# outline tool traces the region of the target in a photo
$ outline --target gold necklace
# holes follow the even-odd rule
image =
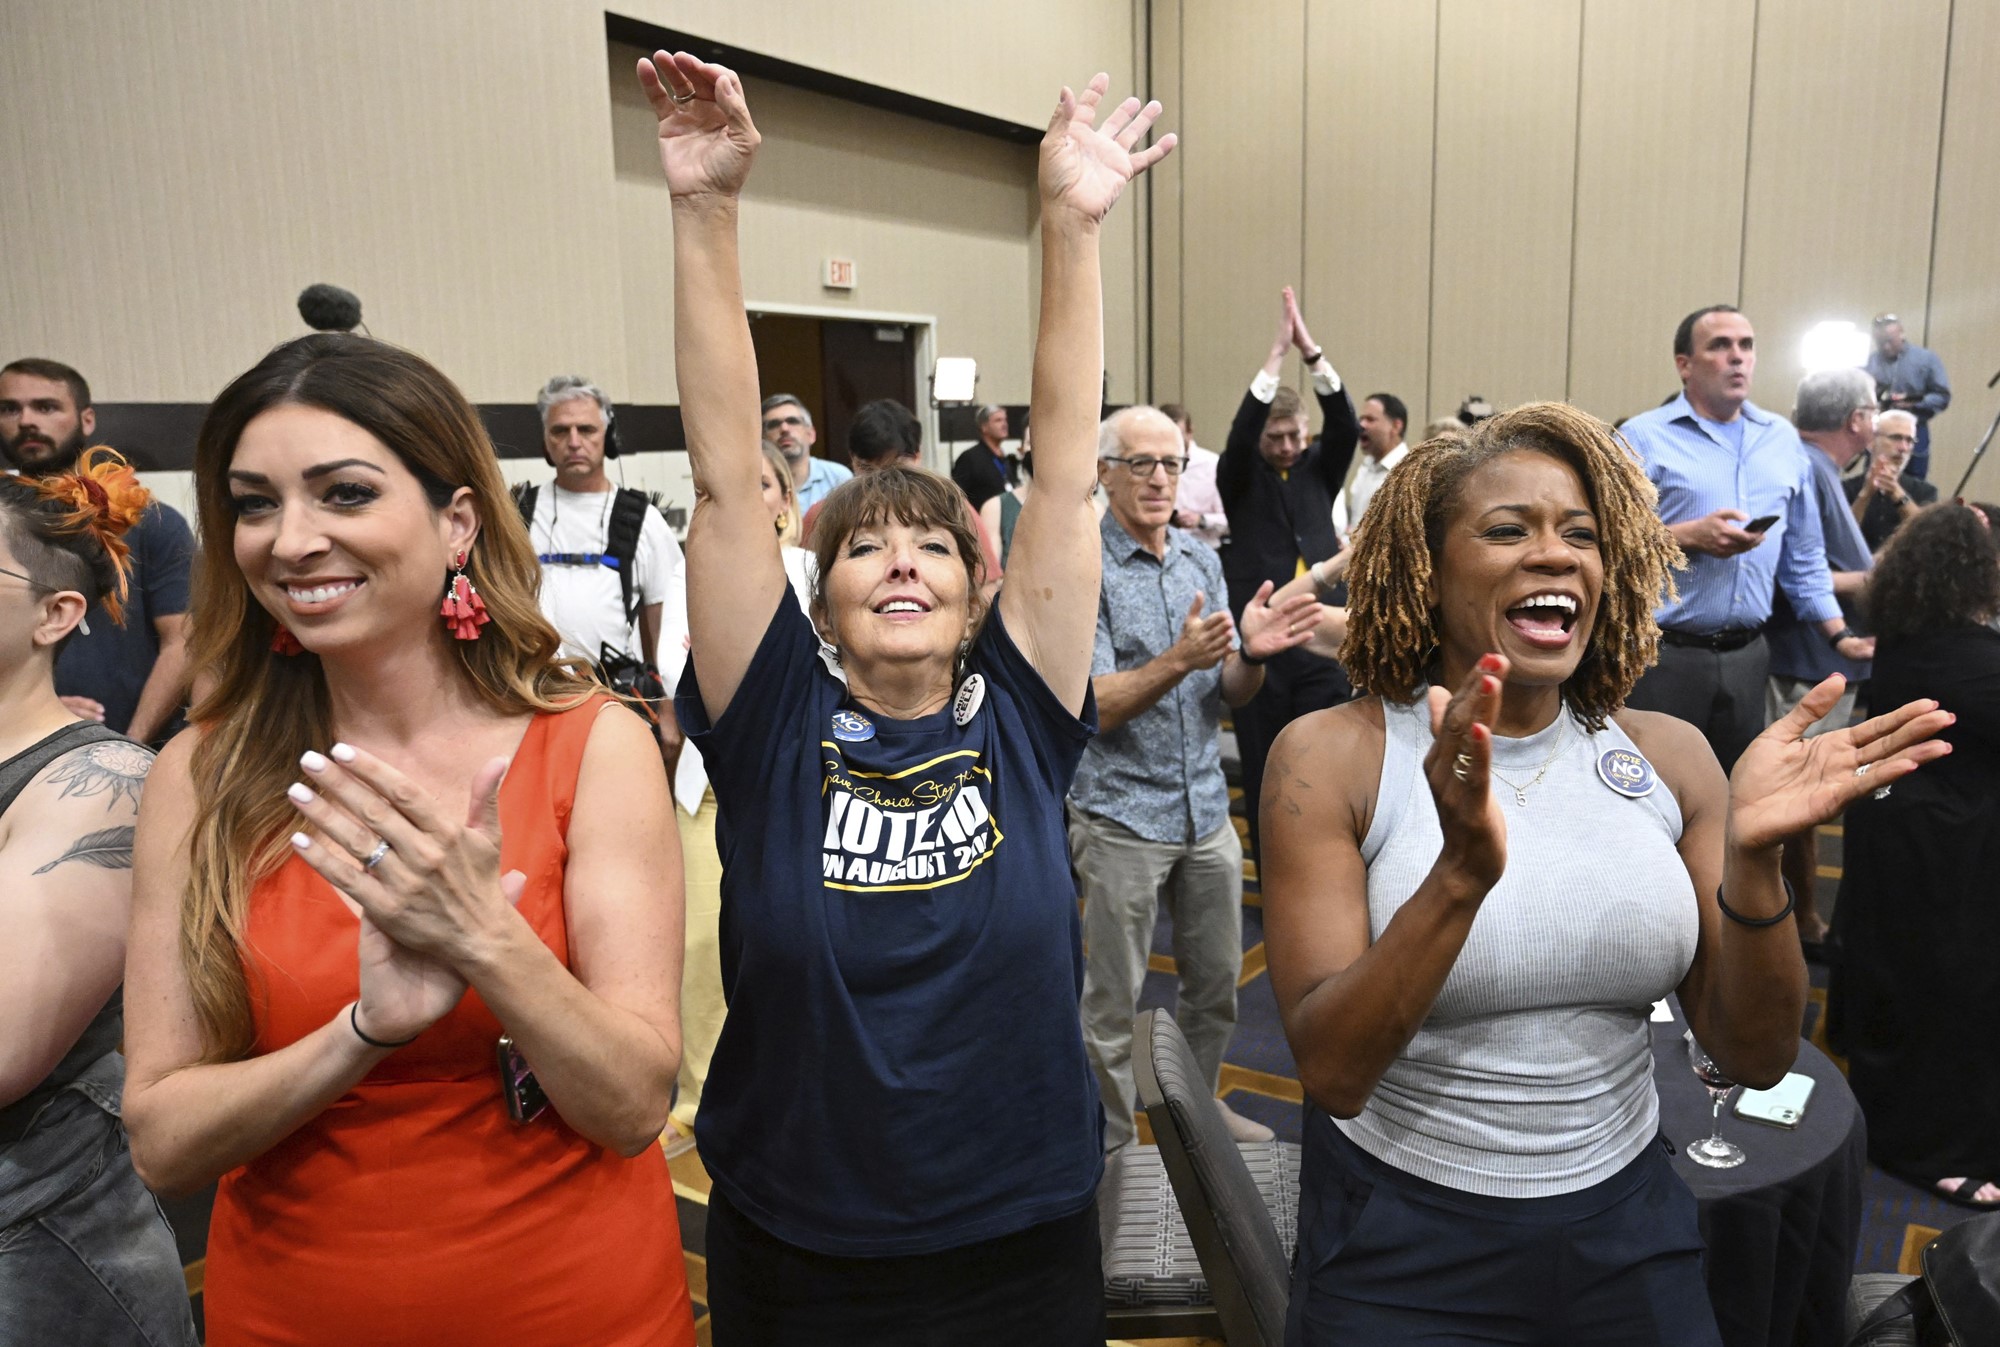
[[[1489,766],[1489,773],[1492,777],[1513,790],[1518,807],[1525,808],[1527,804],[1527,793],[1543,779],[1567,741],[1569,731],[1566,711],[1562,712],[1563,718],[1562,728],[1548,756],[1532,778],[1524,784],[1518,784],[1506,778],[1495,768]]]

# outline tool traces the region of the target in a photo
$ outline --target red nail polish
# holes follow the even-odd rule
[[[1500,660],[1498,654],[1489,652],[1480,659],[1479,666],[1482,670],[1491,673],[1497,673],[1500,668]]]
[[[1491,737],[1491,732],[1486,726],[1475,722],[1471,728],[1471,737],[1476,742],[1484,742]]]
[[[1491,695],[1497,692],[1499,688],[1499,681],[1490,675],[1482,678],[1482,684],[1481,689],[1484,694]]]

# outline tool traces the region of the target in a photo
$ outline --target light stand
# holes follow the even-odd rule
[[[937,357],[929,378],[929,402],[934,410],[970,404],[975,399],[978,376],[976,359],[967,357]],[[948,472],[955,441],[945,438],[943,417],[939,417],[939,445]]]
[[[1952,494],[1954,498],[1962,498],[1965,488],[2000,427],[2000,411],[1996,411],[1995,417],[1977,446],[1968,465],[1955,490]],[[2000,371],[1987,384],[1989,390],[2000,383]]]

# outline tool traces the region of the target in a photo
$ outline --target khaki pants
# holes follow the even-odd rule
[[[1212,1095],[1218,1086],[1221,1061],[1237,1021],[1237,982],[1242,966],[1242,848],[1231,822],[1189,846],[1146,841],[1116,822],[1071,809],[1069,844],[1084,900],[1085,977],[1081,1011],[1084,1038],[1099,1084],[1107,1120],[1105,1145],[1108,1152],[1134,1140],[1135,1085],[1131,1062],[1133,1020],[1147,968],[1158,907],[1164,898],[1172,926],[1173,948],[1180,980],[1176,1017]]]
[[[684,1133],[691,1133],[714,1050],[726,1016],[719,964],[719,924],[721,864],[715,839],[716,803],[711,789],[705,792],[698,813],[690,817],[678,804],[674,812],[680,829],[685,877],[685,947],[681,1001],[682,1052],[678,1078],[678,1094],[671,1118]]]

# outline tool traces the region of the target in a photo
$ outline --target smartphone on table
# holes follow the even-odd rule
[[[1739,1117],[1787,1129],[1796,1128],[1817,1083],[1810,1077],[1793,1071],[1787,1074],[1777,1085],[1767,1090],[1746,1090],[1737,1099],[1734,1110]]]

